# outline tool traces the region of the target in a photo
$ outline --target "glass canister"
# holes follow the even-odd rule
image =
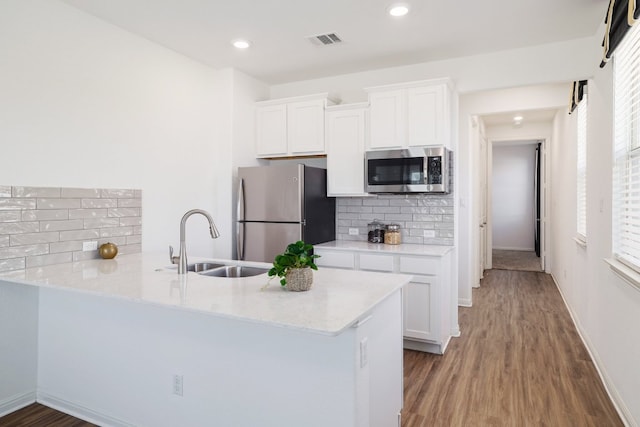
[[[401,239],[400,224],[388,224],[385,231],[384,236],[384,243],[387,244],[396,245],[401,243]]]
[[[373,243],[383,243],[385,242],[384,238],[385,234],[385,225],[374,218],[374,221],[368,224],[368,242]]]

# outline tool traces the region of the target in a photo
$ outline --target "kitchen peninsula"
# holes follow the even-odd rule
[[[0,385],[0,413],[37,401],[103,425],[228,425],[383,426],[396,425],[402,404],[402,348],[401,289],[412,277],[407,275],[350,271],[322,268],[314,273],[314,286],[310,292],[284,292],[275,279],[266,289],[267,274],[245,278],[215,278],[192,273],[181,276],[168,267],[165,255],[133,254],[110,260],[91,260],[4,273],[0,277],[1,338],[0,373],[4,385]]]

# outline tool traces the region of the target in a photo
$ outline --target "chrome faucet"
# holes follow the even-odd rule
[[[200,209],[194,209],[185,213],[181,220],[180,227],[180,243],[179,256],[177,257],[178,269],[178,274],[187,274],[187,258],[185,240],[185,229],[186,221],[192,214],[200,214],[206,217],[209,223],[210,233],[212,238],[217,238],[220,234],[214,223],[213,219],[209,213]],[[173,255],[173,248],[170,247],[170,257],[175,264],[176,259]]]

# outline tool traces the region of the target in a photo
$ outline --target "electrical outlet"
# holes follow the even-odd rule
[[[173,377],[172,390],[174,395],[183,396],[183,377],[182,375],[174,374]]]
[[[349,228],[349,235],[358,235],[359,233],[359,232],[358,228]]]
[[[97,241],[84,241],[82,247],[82,251],[88,251],[97,250],[98,246],[97,247],[98,243]]]
[[[435,230],[423,230],[423,237],[428,238],[435,238]]]

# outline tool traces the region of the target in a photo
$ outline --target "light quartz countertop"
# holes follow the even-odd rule
[[[434,256],[442,256],[454,249],[452,246],[427,245],[411,244],[403,244],[395,245],[370,243],[366,241],[357,241],[338,240],[315,245],[314,247],[331,250],[342,250],[370,252],[411,255]]]
[[[282,290],[277,277],[265,288],[269,279],[267,274],[244,278],[222,278],[206,276],[191,272],[180,276],[174,266],[170,266],[166,254],[143,254],[120,255],[112,260],[95,259],[10,272],[0,273],[0,281],[72,291],[142,303],[146,303],[178,310],[194,311],[216,316],[266,324],[328,335],[337,335],[360,320],[379,303],[410,281],[410,275],[341,270],[322,267],[315,272],[312,290],[304,292],[292,292]],[[216,260],[232,265],[239,264],[269,268],[271,264]],[[198,262],[204,259],[190,257],[188,262]]]

